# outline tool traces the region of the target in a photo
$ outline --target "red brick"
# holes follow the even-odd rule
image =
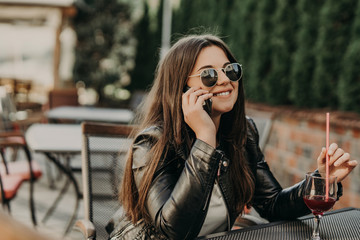
[[[302,142],[307,143],[313,145],[321,144],[325,142],[325,138],[326,138],[325,134],[321,134],[321,132],[307,132],[303,131],[302,138]]]
[[[265,151],[265,158],[267,162],[271,162],[275,159],[276,155],[276,149],[275,149],[271,147],[267,147]]]
[[[360,129],[355,128],[353,129],[352,130],[352,136],[355,138],[360,138]]]
[[[294,184],[299,182],[304,179],[302,178],[304,177],[301,177],[297,175],[293,175],[293,180]]]
[[[345,194],[348,195],[349,195],[349,200],[350,204],[346,207],[351,207],[360,208],[360,196],[358,194],[351,192]]]
[[[338,134],[342,135],[346,133],[346,129],[342,126],[337,125],[333,127],[332,126],[332,131],[333,131]]]
[[[323,127],[323,124],[319,124],[318,122],[310,121],[309,120],[307,124],[308,128],[313,129],[317,129],[315,130],[320,129]]]
[[[302,155],[303,152],[301,147],[297,146],[295,149],[295,154],[298,155]]]
[[[344,189],[348,189],[350,185],[351,176],[349,176],[346,178],[341,182]]]
[[[288,124],[293,126],[297,126],[299,125],[299,121],[296,119],[292,117],[285,117],[284,116],[283,121]]]
[[[295,168],[296,168],[297,164],[297,162],[294,156],[289,156],[287,161],[288,167]]]
[[[344,141],[340,147],[345,151],[348,152],[350,152],[351,148],[351,142],[349,141]]]
[[[299,136],[298,137],[298,133],[294,128],[293,130],[289,132],[289,139],[287,139],[295,142],[297,141]]]
[[[340,199],[334,206],[334,209],[340,209],[346,207],[351,207],[360,208],[360,197],[358,194],[348,191],[346,191],[345,189],[344,194]]]
[[[325,119],[307,114],[305,118],[293,118],[292,116],[276,115],[275,116],[271,133],[274,137],[276,141],[269,141],[265,153],[266,159],[269,163],[270,167],[281,182],[281,184],[288,184],[287,181],[293,181],[293,184],[299,181],[300,176],[291,173],[296,173],[300,171],[311,171],[316,169],[317,165],[316,161],[322,147],[325,147],[325,129],[326,131]],[[360,151],[358,148],[360,141],[360,128],[354,125],[343,125],[332,121],[330,128],[330,143],[337,142],[343,149],[351,154],[353,159],[360,159]],[[335,209],[346,207],[355,207],[360,208],[360,195],[354,191],[354,186],[359,180],[359,171],[354,175],[350,175],[342,182],[344,190],[344,195],[339,202],[335,204]]]
[[[341,197],[339,201],[337,201],[333,208],[333,210],[341,209],[347,207],[351,206],[350,205],[350,199],[348,195],[345,195]]]

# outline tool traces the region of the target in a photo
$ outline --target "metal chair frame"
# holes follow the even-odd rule
[[[131,125],[116,124],[104,123],[83,122],[82,125],[83,142],[82,155],[82,175],[83,185],[84,215],[84,219],[77,221],[75,227],[76,229],[80,230],[86,239],[96,239],[97,232],[95,228],[94,219],[94,207],[93,203],[98,194],[93,192],[92,179],[93,177],[92,172],[96,170],[91,170],[92,166],[91,157],[92,154],[102,154],[101,150],[97,149],[95,152],[90,145],[89,139],[99,137],[109,138],[116,139],[127,139],[133,130],[135,126]],[[124,147],[119,146],[118,154],[122,153],[126,153],[130,145],[127,145]],[[119,159],[114,156],[115,161],[119,161]],[[115,177],[113,176],[111,181],[115,181]],[[101,168],[100,171],[104,171]],[[115,191],[118,189],[112,189]],[[111,216],[109,216],[110,221]]]

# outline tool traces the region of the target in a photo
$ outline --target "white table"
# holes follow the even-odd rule
[[[66,175],[73,185],[75,189],[76,196],[75,197],[75,205],[73,214],[68,223],[65,233],[68,232],[77,214],[77,211],[81,194],[76,180],[71,169],[60,161],[57,154],[81,154],[81,126],[77,124],[72,125],[66,124],[33,124],[27,130],[25,136],[30,149],[37,153],[41,153],[46,155],[47,159],[56,165],[59,170]],[[67,181],[56,199],[43,218],[42,222],[45,222],[51,215],[64,194],[67,190],[68,186],[68,181]],[[50,186],[54,185],[53,179],[50,179]]]
[[[80,198],[82,198],[82,195],[79,189],[78,184],[73,174],[71,167],[65,165],[58,159],[58,155],[68,156],[81,154],[82,146],[82,132],[80,124],[32,124],[27,130],[25,135],[27,143],[32,151],[46,155],[48,160],[55,164],[59,170],[65,174],[74,186],[76,194],[76,202],[74,212],[67,226],[66,232],[69,230],[76,216]],[[108,145],[114,147],[105,149],[93,144],[90,147],[91,151],[101,151],[109,153],[118,153],[126,149],[121,149],[120,146],[126,146],[123,141],[128,141],[129,145],[131,140],[125,139],[104,139],[104,141],[113,141]],[[65,184],[59,195],[45,216],[43,222],[51,215],[59,201],[60,201],[69,184]]]
[[[105,108],[92,107],[76,106],[64,106],[51,109],[46,113],[47,118],[51,121],[55,121],[62,119],[68,120],[72,120],[76,122],[89,121],[103,122],[116,123],[129,123],[134,119],[134,114],[131,110],[127,109]]]
[[[81,153],[82,140],[81,139],[81,125],[77,124],[32,124],[27,130],[25,136],[30,148],[35,152],[43,153],[47,152],[54,153],[73,153],[77,154]]]
[[[30,148],[35,152],[40,153],[74,154],[81,154],[82,146],[82,134],[81,125],[77,124],[32,124],[27,130],[25,136]],[[97,146],[91,143],[90,147],[92,151],[97,151],[118,152],[128,150],[123,147],[126,146],[123,141],[125,141],[130,144],[130,140],[126,139],[105,139],[102,141],[109,141],[109,146],[114,146],[103,150],[102,146]],[[102,145],[107,145],[103,143]],[[120,147],[113,147],[118,146]],[[125,149],[120,148],[122,147]]]

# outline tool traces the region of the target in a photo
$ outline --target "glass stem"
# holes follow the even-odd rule
[[[322,215],[320,214],[316,214],[314,219],[315,221],[315,226],[312,236],[312,238],[310,239],[315,240],[321,240],[319,234],[319,227],[320,221],[322,217]]]

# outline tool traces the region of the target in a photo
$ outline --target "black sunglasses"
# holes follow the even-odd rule
[[[200,74],[192,75],[188,77],[195,77],[200,76],[202,83],[207,87],[211,87],[215,85],[218,79],[218,73],[216,69],[212,68],[207,68],[203,70],[202,70]],[[231,63],[222,68],[220,68],[225,74],[229,79],[229,80],[234,82],[239,81],[242,77],[243,72],[242,70],[242,66],[238,63]]]

